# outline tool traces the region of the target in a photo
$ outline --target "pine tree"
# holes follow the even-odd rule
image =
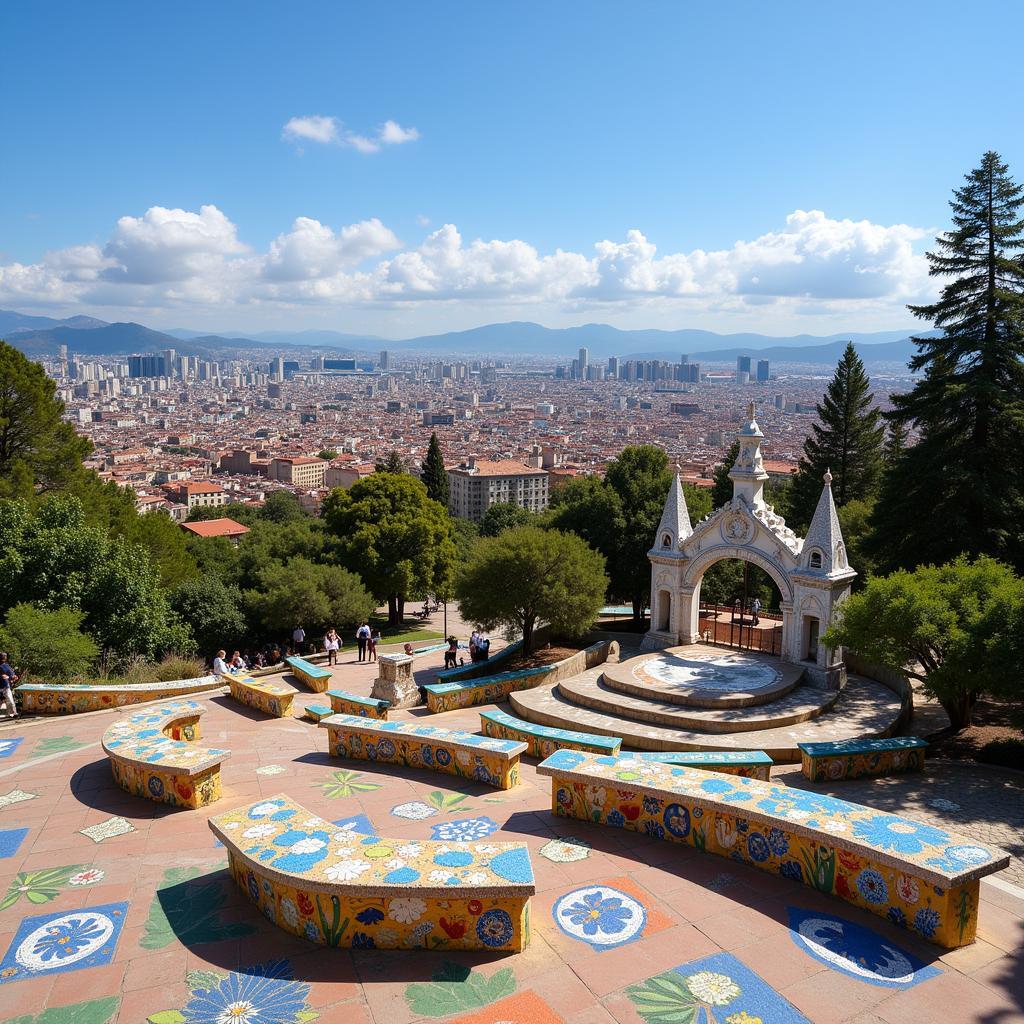
[[[378,458],[375,464],[375,472],[379,473],[402,474],[406,471],[400,456],[395,450],[391,450],[384,459]]]
[[[887,468],[896,465],[902,457],[906,449],[909,432],[906,424],[894,419],[888,425],[883,453],[883,460]]]
[[[439,442],[436,434],[432,432],[426,457],[422,465],[421,479],[426,486],[429,498],[439,502],[447,507],[449,492],[449,483]]]
[[[878,486],[882,468],[882,450],[885,428],[870,389],[870,383],[863,364],[852,343],[848,343],[822,400],[816,407],[818,419],[806,441],[793,484],[791,507],[792,525],[802,527],[809,524],[822,491],[824,473],[831,471],[833,479],[832,490],[837,506],[870,497]]]
[[[921,437],[888,472],[873,521],[876,551],[884,568],[910,567],[927,562],[945,562],[960,554],[987,554],[1024,566],[1019,510],[1024,499],[1024,462],[1019,449],[1024,406],[1024,193],[996,152],[987,152],[951,200],[953,228],[936,239],[936,250],[928,254],[931,275],[949,279],[936,303],[909,307],[918,318],[931,322],[941,334],[913,339],[918,349],[909,366],[923,375],[908,394],[893,397],[892,421],[916,427]]]

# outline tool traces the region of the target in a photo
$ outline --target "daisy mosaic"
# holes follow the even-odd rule
[[[499,829],[499,824],[490,818],[485,816],[471,818],[446,821],[431,826],[431,838],[437,840],[469,841],[482,839]]]
[[[551,840],[540,849],[539,854],[554,863],[569,863],[584,860],[590,855],[591,848],[590,843],[583,839],[571,838]]]
[[[0,910],[6,909],[24,898],[29,903],[39,905],[51,901],[68,886],[81,887],[92,885],[102,881],[105,876],[105,871],[80,864],[75,864],[54,868],[19,872],[13,879],[6,894],[0,902]]]
[[[0,985],[43,975],[73,971],[108,963],[113,957],[124,922],[128,904],[121,902],[23,919],[0,965]]]
[[[558,899],[552,909],[553,920],[562,933],[587,944],[599,951],[619,947],[671,926],[671,920],[664,914],[649,905],[650,896],[628,878],[620,877],[574,889]]]

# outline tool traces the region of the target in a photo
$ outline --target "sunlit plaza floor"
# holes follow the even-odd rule
[[[882,920],[783,879],[646,836],[552,817],[549,784],[525,758],[520,786],[505,793],[440,774],[331,758],[326,753],[326,731],[297,718],[273,720],[217,695],[204,697],[203,743],[228,748],[221,801],[200,811],[170,810],[116,788],[98,741],[120,711],[0,725],[0,1021],[36,1022],[45,1010],[66,1007],[72,1023],[261,1024],[290,1021],[398,1024],[424,1019],[496,1024],[639,1022],[653,1024],[791,1022],[1007,1022],[1024,1020],[1024,895],[1011,884],[1020,880],[1022,785],[1006,773],[935,763],[920,776],[836,785],[830,793],[941,822],[1007,847],[1016,855],[1012,867],[982,886],[979,940],[949,954]],[[261,917],[227,875],[225,854],[206,825],[209,816],[283,791],[318,816],[385,837],[526,841],[537,881],[530,947],[519,955],[326,949],[288,935]],[[80,938],[89,955],[41,958],[29,977],[14,967],[25,936],[67,915],[98,932]],[[334,673],[337,685],[368,694],[375,668],[352,664],[349,650]],[[575,925],[569,909],[576,904],[611,908],[592,934]],[[431,717],[431,724],[477,730],[478,709]],[[296,706],[325,702],[297,685]],[[792,766],[772,776],[789,784],[802,784]],[[427,673],[441,664],[440,651],[419,663]],[[93,837],[81,831],[107,822]]]

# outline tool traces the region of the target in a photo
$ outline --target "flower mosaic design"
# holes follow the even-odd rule
[[[0,910],[6,909],[23,898],[29,903],[37,905],[53,901],[66,885],[85,886],[94,884],[104,878],[104,871],[97,869],[85,869],[85,865],[68,865],[62,867],[17,873],[12,881],[6,894],[0,902]]]
[[[74,970],[109,963],[114,954],[124,921],[128,904],[123,902],[68,912],[24,918],[0,966],[0,984],[29,977]]]
[[[539,854],[554,863],[570,863],[583,860],[589,856],[591,847],[587,840],[573,838],[551,840],[540,849]]]
[[[469,842],[482,839],[498,830],[500,825],[491,818],[484,816],[443,822],[431,826],[432,839],[436,840]]]
[[[615,948],[640,938],[647,922],[647,911],[639,900],[626,892],[608,885],[591,885],[571,891],[557,901],[552,910],[554,921],[564,934],[585,942],[598,950]]]
[[[901,853],[919,853],[927,847],[947,843],[949,836],[947,832],[934,826],[893,815],[887,815],[856,821],[853,827],[853,833],[856,838],[863,839],[879,849]],[[982,851],[988,859],[987,851]]]
[[[275,960],[225,975],[217,972],[189,972],[190,999],[183,1007],[153,1014],[147,1019],[152,1024],[306,1024],[319,1018],[319,1014],[308,1006],[309,983],[295,980],[288,960]]]
[[[488,947],[499,947],[508,943],[514,935],[514,926],[511,918],[507,911],[497,908],[484,912],[478,919],[476,926],[476,933],[481,942]]]
[[[411,820],[422,820],[437,815],[439,810],[422,801],[410,801],[391,808],[390,813],[394,816]]]
[[[856,879],[856,886],[862,897],[868,902],[874,904],[885,904],[888,900],[888,887],[882,874],[877,870],[868,868],[860,872]]]

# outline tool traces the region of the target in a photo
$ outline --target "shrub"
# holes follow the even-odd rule
[[[981,747],[976,756],[977,760],[987,763],[1024,771],[1024,739],[1009,738],[990,742]]]
[[[87,673],[99,655],[99,646],[79,629],[84,613],[68,608],[47,611],[30,604],[18,604],[9,610],[0,631],[0,649],[9,652],[14,665],[22,670],[23,678],[31,675],[47,682],[64,682]]]

